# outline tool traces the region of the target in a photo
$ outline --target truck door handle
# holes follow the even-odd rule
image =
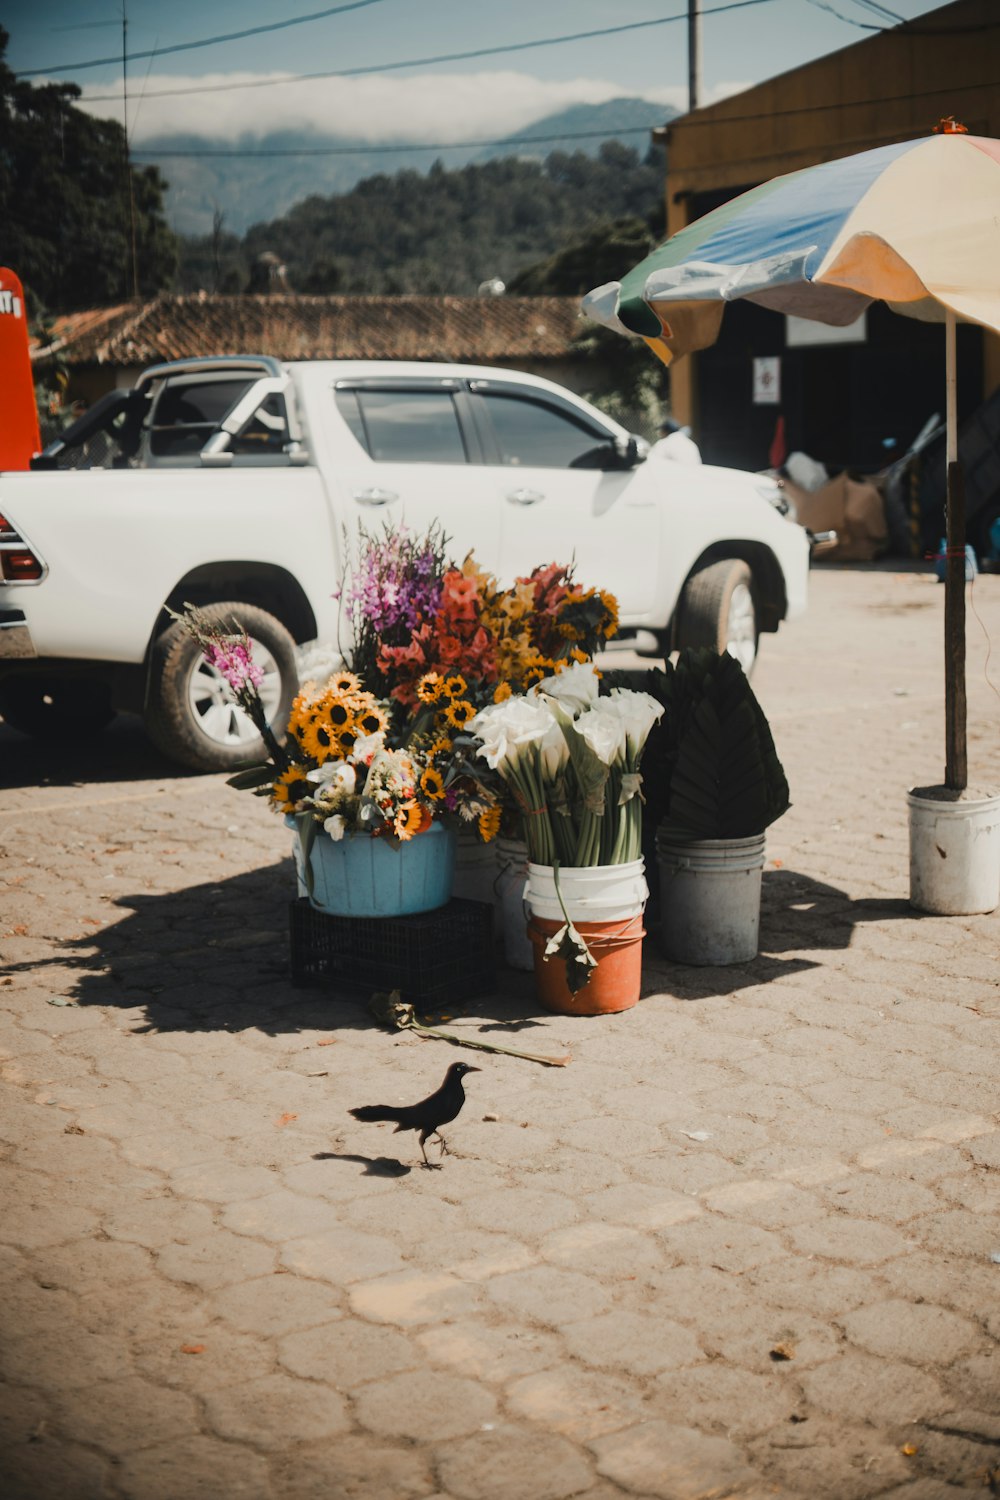
[[[354,499],[361,504],[371,506],[381,506],[398,500],[398,493],[391,490],[378,487],[373,487],[365,490],[354,492]]]
[[[533,505],[541,501],[545,498],[542,492],[522,487],[509,492],[506,497],[509,502],[523,506]]]

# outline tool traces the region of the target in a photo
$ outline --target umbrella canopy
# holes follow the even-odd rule
[[[596,288],[583,299],[584,312],[618,331],[643,336],[664,361],[709,345],[717,338],[725,303],[742,298],[781,312],[836,325],[852,323],[872,300],[882,300],[899,313],[931,321],[944,321],[947,313],[1000,331],[1000,140],[949,132],[879,148],[781,176],[743,194],[675,234],[620,281]]]
[[[853,322],[872,301],[882,300],[899,314],[944,323],[948,480],[945,639],[946,786],[960,790],[967,787],[964,606],[965,546],[964,503],[957,454],[957,413],[955,395],[955,321],[960,318],[1000,332],[1000,140],[970,135],[949,119],[930,137],[889,145],[777,177],[721,206],[671,237],[620,281],[597,287],[582,300],[586,314],[621,332],[642,336],[663,361],[709,346],[718,335],[725,304],[741,298],[781,312],[837,326]]]

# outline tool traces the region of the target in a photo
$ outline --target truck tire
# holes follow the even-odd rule
[[[96,734],[105,728],[115,716],[108,682],[83,675],[62,677],[31,673],[0,682],[0,716],[7,725],[29,736],[40,738],[50,737],[64,743],[76,737]]]
[[[155,640],[151,655],[145,725],[152,742],[171,760],[200,771],[232,771],[267,759],[264,741],[247,716],[238,708],[222,675],[205,661],[198,644],[176,620]],[[281,621],[257,606],[233,602],[205,605],[201,611],[208,620],[223,626],[242,625],[251,641],[254,661],[265,670],[260,690],[267,717],[280,742],[283,737],[298,682],[294,640]]]
[[[741,665],[749,678],[756,660],[759,635],[759,624],[751,569],[745,562],[735,559],[726,559],[711,564],[689,577],[682,593],[679,614],[678,643],[680,647],[710,647],[721,653],[728,651]]]

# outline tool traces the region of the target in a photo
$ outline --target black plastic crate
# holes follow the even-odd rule
[[[290,954],[291,980],[294,985],[322,983],[371,992],[399,990],[404,1000],[422,1010],[490,991],[494,976],[492,904],[455,899],[435,911],[393,918],[358,918],[325,914],[312,908],[305,897],[290,903]]]

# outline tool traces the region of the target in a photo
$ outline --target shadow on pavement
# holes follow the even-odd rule
[[[54,966],[67,970],[67,984],[56,1001],[121,1008],[135,1013],[133,1031],[146,1032],[259,1030],[269,1036],[309,1029],[374,1029],[377,1025],[367,1008],[371,987],[334,982],[297,987],[291,984],[289,958],[289,900],[295,884],[291,857],[250,872],[175,892],[120,895],[113,901],[120,918],[107,926],[61,943],[59,957],[0,967],[0,975]],[[647,908],[649,931],[644,950],[643,995],[661,994],[683,1000],[725,995],[819,967],[816,951],[846,949],[857,922],[920,918],[903,900],[852,900],[841,890],[787,870],[764,872],[759,957],[743,965],[702,967],[673,963],[659,953],[653,909]],[[516,1047],[519,1035],[541,1024],[532,975],[508,969],[499,957],[492,990],[435,1007],[433,1017],[473,1025],[473,1035],[501,1042],[505,1032]]]
[[[330,1152],[316,1152],[311,1159],[318,1161],[342,1161],[358,1163],[364,1167],[363,1176],[397,1177],[407,1175],[411,1172],[412,1168],[397,1159],[388,1157],[371,1158],[358,1154]]]
[[[150,742],[139,716],[122,713],[102,732],[86,737],[75,736],[72,723],[62,725],[59,739],[49,740],[27,736],[0,722],[0,788],[49,786],[56,787],[127,782],[168,778],[186,778],[200,774],[181,767],[161,754]]]

